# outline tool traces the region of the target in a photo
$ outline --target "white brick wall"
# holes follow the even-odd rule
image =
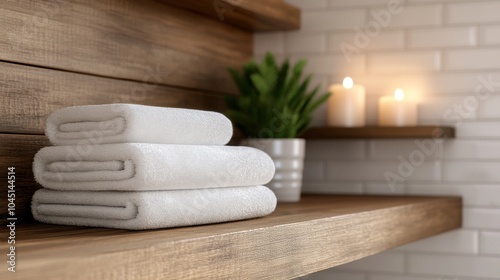
[[[458,255],[454,256],[448,255],[433,255],[411,254],[408,257],[408,269],[409,273],[418,274],[433,274],[438,279],[439,276],[449,276],[460,277],[458,278],[448,278],[451,279],[462,279],[462,277],[479,277],[493,279],[497,279],[500,274],[500,266],[497,258],[477,256],[462,256]]]
[[[500,209],[491,209],[471,208],[467,208],[463,210],[463,228],[492,229],[500,230]]]
[[[457,183],[439,184],[435,185],[429,184],[409,183],[407,186],[407,193],[413,195],[453,195],[462,196],[464,206],[469,207],[493,207],[500,208],[500,187],[496,184],[486,185],[488,184],[473,184]]]
[[[500,60],[494,58],[500,57],[500,49],[496,48],[476,48],[475,49],[467,50],[463,49],[459,50],[448,50],[444,52],[444,68],[447,70],[475,70],[492,69],[492,70],[500,68]]]
[[[405,255],[402,253],[398,253],[393,252],[389,253],[381,253],[377,255],[367,257],[344,265],[338,268],[340,270],[351,270],[372,271],[385,272],[400,273],[404,272],[405,268]],[[385,265],[389,263],[391,265]]]
[[[482,232],[480,236],[482,241],[480,249],[481,253],[484,254],[500,255],[500,232]]]
[[[354,10],[344,10],[340,11],[334,10],[330,10],[326,11],[324,10],[307,12],[308,13],[302,13],[302,18],[301,29],[305,31],[316,30],[341,30],[350,29],[350,27],[358,25],[363,25],[366,20],[366,14],[364,10],[352,9]]]
[[[405,5],[403,10],[401,13],[393,15],[390,23],[388,27],[391,28],[411,27],[422,26],[437,26],[441,24],[442,20],[442,5],[417,5],[413,6]],[[371,10],[376,11],[377,9]],[[385,2],[388,3],[389,1]]]
[[[420,51],[416,52],[407,52],[375,53],[368,57],[368,68],[370,72],[377,73],[386,73],[403,72],[407,73],[416,72],[423,72],[436,71],[440,70],[441,64],[441,55],[439,51]]]
[[[286,34],[285,46],[288,53],[321,53],[325,51],[326,47],[326,39],[327,35],[323,33],[307,33],[295,32],[291,32]]]
[[[401,246],[397,250],[412,252],[426,252],[445,253],[468,254],[478,254],[478,234],[477,230],[461,229],[450,232],[441,234],[437,236],[418,241],[408,245]]]
[[[447,19],[447,23],[452,24],[477,23],[499,22],[500,18],[498,12],[500,9],[500,1],[465,1],[465,3],[455,3],[452,5],[448,5],[446,11]]]
[[[408,48],[432,48],[449,47],[472,46],[476,45],[476,28],[472,27],[450,27],[446,28],[432,28],[408,30]]]
[[[419,123],[455,125],[457,131],[457,139],[431,144],[431,151],[405,180],[390,187],[383,176],[385,172],[397,173],[402,160],[408,160],[419,147],[414,140],[342,140],[308,141],[303,192],[324,194],[337,193],[351,194],[426,195],[461,195],[464,200],[464,228],[403,246],[362,260],[307,276],[302,279],[367,280],[500,280],[500,1],[486,0],[401,0],[403,9],[400,13],[392,14],[386,26],[373,25],[377,17],[383,16],[391,0],[286,0],[302,8],[302,29],[298,31],[257,34],[255,42],[255,57],[260,58],[267,50],[276,53],[279,58],[289,57],[294,61],[304,58],[309,62],[306,72],[314,74],[315,80],[325,91],[331,83],[339,83],[347,75],[367,88],[367,124],[376,124],[378,97],[391,94],[395,88],[402,87],[409,96],[419,100]],[[314,125],[325,125],[326,105],[315,113]],[[345,45],[354,46],[346,59]],[[364,38],[360,37],[361,32],[367,32],[371,35]]]
[[[480,28],[480,43],[483,45],[496,45],[500,44],[500,26],[496,25],[494,26],[484,26]]]

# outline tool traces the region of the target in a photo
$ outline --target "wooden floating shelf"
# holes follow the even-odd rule
[[[242,0],[185,0],[181,1],[175,0],[159,0],[167,4],[199,13],[231,25],[254,32],[269,31],[296,30],[300,28],[300,9],[281,0],[254,0],[250,1]]]
[[[346,263],[401,245],[461,227],[461,199],[457,197],[395,197],[373,196],[304,196],[300,203],[281,203],[273,214],[263,218],[203,226],[143,231],[133,231],[35,224],[16,226],[16,254],[19,263],[15,274],[3,269],[0,273],[0,279],[219,279],[290,279]],[[7,242],[0,244],[1,252],[7,252]]]
[[[365,127],[311,127],[303,136],[303,138],[308,139],[357,139],[380,138],[437,138],[441,139],[448,138],[455,138],[455,130],[453,127],[445,126],[421,126],[399,127],[389,127],[367,126]]]

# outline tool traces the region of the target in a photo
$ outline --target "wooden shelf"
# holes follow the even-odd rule
[[[303,136],[303,138],[310,139],[356,139],[379,138],[438,138],[442,139],[447,138],[455,138],[455,130],[453,127],[445,126],[422,126],[400,127],[389,127],[367,126],[365,127],[354,127],[350,128],[346,127],[311,127]]]
[[[296,7],[286,3],[282,0],[254,0],[250,1],[240,0],[185,0],[181,1],[175,0],[159,0],[162,2],[208,16],[217,20],[243,29],[255,32],[264,31],[296,30],[300,28],[300,10]]]
[[[35,224],[29,225],[19,225],[16,229],[16,255],[18,259],[17,273],[12,273],[4,269],[0,272],[0,279],[209,279],[290,279],[349,262],[404,244],[461,227],[461,199],[457,197],[394,197],[372,196],[304,196],[300,203],[279,204],[277,210],[271,215],[263,218],[211,225],[159,230],[133,231]],[[1,242],[1,252],[7,252],[7,242]]]

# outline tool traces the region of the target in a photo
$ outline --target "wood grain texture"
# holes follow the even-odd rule
[[[158,83],[190,88],[226,92],[235,92],[235,88],[227,72],[227,66],[239,67],[252,56],[253,39],[251,33],[197,14],[152,0],[137,1],[131,0],[47,0],[45,1],[1,1],[0,9],[0,60],[65,70],[82,73],[140,81],[145,79],[152,80],[157,69],[166,74]]]
[[[453,127],[445,126],[423,126],[401,127],[388,127],[368,126],[366,127],[311,127],[303,136],[303,138],[308,139],[358,139],[381,138],[455,138],[455,130]]]
[[[407,243],[461,227],[461,198],[443,197],[306,196],[300,203],[279,204],[277,210],[269,216],[257,219],[212,225],[137,232],[96,228],[70,227],[38,224],[18,226],[17,237],[20,242],[16,245],[19,262],[18,270],[14,275],[5,269],[0,272],[1,279],[63,279],[277,279],[289,279],[346,263]],[[1,252],[7,252],[7,243],[0,244]]]
[[[281,0],[186,0],[182,1],[172,0],[161,0],[162,2],[206,15],[222,22],[255,32],[266,31],[295,30],[300,28],[300,9]]]
[[[32,167],[33,157],[39,149],[50,144],[44,136],[18,135],[0,134],[0,183],[5,186],[0,194],[1,203],[0,204],[0,224],[5,224],[7,216],[7,187],[7,167],[15,167],[15,191],[16,216],[18,219],[18,223],[27,223],[33,221],[30,208],[31,198],[36,189],[41,188],[39,184],[35,182],[32,171]]]
[[[45,121],[49,114],[57,109],[69,106],[114,103],[132,103],[157,106],[179,107],[197,109],[217,111],[224,111],[223,94],[209,94],[198,91],[177,88],[155,84],[143,83],[98,77],[87,75],[0,62],[0,116],[0,133],[43,134]],[[163,78],[161,72],[157,78]]]

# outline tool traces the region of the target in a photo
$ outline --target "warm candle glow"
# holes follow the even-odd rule
[[[404,99],[404,91],[401,89],[396,89],[394,93],[394,95],[395,99],[399,101]]]
[[[349,89],[353,87],[353,82],[352,78],[349,77],[345,77],[343,81],[343,87]]]
[[[328,126],[356,127],[365,126],[365,87],[359,84],[354,84],[353,79],[349,77],[345,77],[342,84],[338,83],[330,86],[329,91],[331,95],[328,101]]]
[[[404,91],[399,88],[394,91],[393,96],[384,96],[379,99],[379,107],[378,114],[379,118],[378,122],[379,126],[413,126],[417,125],[417,103],[410,97],[405,97]]]

